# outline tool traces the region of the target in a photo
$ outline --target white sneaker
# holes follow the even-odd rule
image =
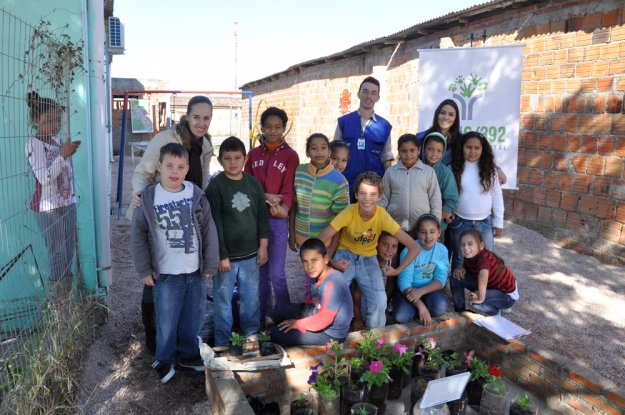
[[[501,312],[504,314],[509,314],[513,311],[512,310],[511,308],[504,308],[506,309],[501,309]]]

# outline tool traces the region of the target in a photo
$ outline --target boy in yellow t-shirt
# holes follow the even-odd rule
[[[378,205],[383,189],[383,182],[381,177],[373,172],[364,172],[359,175],[354,184],[354,191],[357,203],[349,206],[336,216],[329,225],[316,237],[327,244],[333,236],[340,232],[338,248],[331,263],[334,268],[342,272],[349,286],[354,278],[358,283],[364,295],[366,303],[365,322],[367,329],[381,327],[386,324],[386,317],[385,313],[387,302],[386,294],[381,271],[377,258],[377,242],[382,231],[386,231],[395,237],[408,248],[407,255],[395,270],[393,275],[397,275],[418,256],[420,249],[416,242],[406,233],[399,226],[385,210]]]

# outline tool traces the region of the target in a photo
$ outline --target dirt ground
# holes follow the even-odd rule
[[[496,240],[496,251],[502,256],[517,278],[521,297],[507,318],[524,327],[532,329],[531,340],[605,376],[620,386],[625,386],[625,293],[623,283],[624,267],[605,265],[594,259],[558,247],[536,232],[507,222],[503,236]],[[130,223],[122,216],[120,220],[115,213],[111,218],[111,245],[113,261],[113,283],[109,292],[109,321],[101,327],[84,363],[83,388],[79,402],[82,413],[89,414],[211,414],[204,389],[204,375],[190,369],[176,368],[176,375],[165,385],[160,384],[156,374],[150,366],[152,357],[143,343],[144,339],[140,308],[142,286],[135,274],[130,249]],[[290,251],[287,257],[287,270],[292,301],[301,301],[303,294],[303,279],[298,257]],[[125,162],[124,181],[124,206],[130,199],[130,179],[134,168],[129,158]],[[118,163],[114,163],[113,170],[112,194],[115,199]]]

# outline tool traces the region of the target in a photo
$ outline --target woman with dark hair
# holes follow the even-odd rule
[[[152,138],[139,164],[135,169],[131,180],[133,198],[128,210],[126,217],[132,221],[133,210],[141,206],[140,192],[150,185],[159,181],[160,176],[157,170],[161,147],[170,143],[179,143],[189,152],[189,170],[185,178],[202,189],[206,189],[210,176],[210,164],[213,153],[211,138],[208,132],[212,117],[212,103],[207,96],[198,95],[191,98],[187,106],[186,115],[181,118],[174,128],[160,132]],[[142,313],[146,334],[146,345],[153,354],[156,348],[156,330],[154,318],[154,306],[152,294],[152,287],[145,285],[142,300]]]
[[[462,135],[460,128],[460,122],[458,117],[459,109],[457,103],[452,99],[444,99],[435,110],[431,128],[418,133],[417,137],[421,145],[421,157],[423,161],[423,140],[431,133],[436,132],[441,134],[446,138],[447,144],[445,153],[442,159],[442,163],[447,166],[451,165],[452,154],[454,145]]]

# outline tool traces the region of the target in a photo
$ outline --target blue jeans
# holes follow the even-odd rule
[[[286,252],[288,241],[288,228],[289,224],[287,219],[269,219],[270,231],[268,241],[268,262],[260,267],[259,275],[260,287],[260,311],[262,316],[271,316],[273,312],[272,287],[276,303],[285,302],[290,302],[285,269]]]
[[[515,302],[509,295],[497,290],[487,288],[485,300],[482,304],[475,304],[471,306],[479,312],[488,315],[493,315],[498,314],[500,309],[510,308]],[[463,279],[459,280],[451,276],[450,283],[452,294],[452,300],[457,309],[465,308],[465,303],[464,288],[472,292],[477,292],[478,288],[478,281],[476,277],[467,273]]]
[[[307,331],[303,333],[296,329],[289,330],[288,332],[281,331],[276,325],[271,329],[271,337],[274,342],[286,347],[298,345],[324,345],[333,340],[341,342],[345,339],[334,339],[323,331],[315,332]],[[278,324],[285,320],[292,319],[301,319],[314,315],[314,304],[296,303],[277,303],[274,311],[273,318],[275,323]]]
[[[156,280],[153,288],[154,304],[157,328],[155,361],[170,364],[174,364],[176,349],[180,359],[193,358],[199,354],[198,336],[204,322],[206,307],[206,289],[203,277],[198,270],[192,273],[175,275],[169,274],[160,274]]]
[[[363,315],[367,329],[382,327],[386,325],[386,314],[387,298],[381,270],[376,256],[367,257],[360,255],[356,255],[346,250],[337,250],[334,256],[335,261],[345,259],[350,261],[350,265],[343,275],[348,285],[355,279],[363,293],[363,305],[366,301],[366,309],[363,307]]]
[[[58,208],[43,212],[34,212],[35,219],[40,229],[48,251],[48,261],[49,265],[48,276],[50,282],[55,283],[60,281],[67,277],[71,280],[75,241],[76,217],[75,204]]]
[[[492,252],[494,251],[494,241],[492,220],[490,216],[482,220],[470,220],[464,219],[456,215],[453,221],[450,223],[448,228],[450,232],[453,253],[452,254],[452,276],[454,270],[463,264],[464,257],[460,249],[460,244],[459,239],[461,234],[466,230],[474,228],[478,230],[482,235],[484,244],[486,249]]]
[[[224,273],[219,272],[215,275],[213,288],[214,308],[215,346],[228,346],[232,328],[232,299],[235,282],[237,283],[240,303],[240,326],[244,334],[248,338],[255,336],[260,328],[259,272],[259,268],[257,264],[257,257],[230,263],[231,268],[230,272]]]
[[[417,311],[416,307],[409,301],[408,301],[404,295],[400,293],[394,298],[394,317],[398,323],[405,323],[413,320]],[[448,300],[441,290],[438,290],[421,297],[432,318],[442,315],[447,310],[448,304]]]

